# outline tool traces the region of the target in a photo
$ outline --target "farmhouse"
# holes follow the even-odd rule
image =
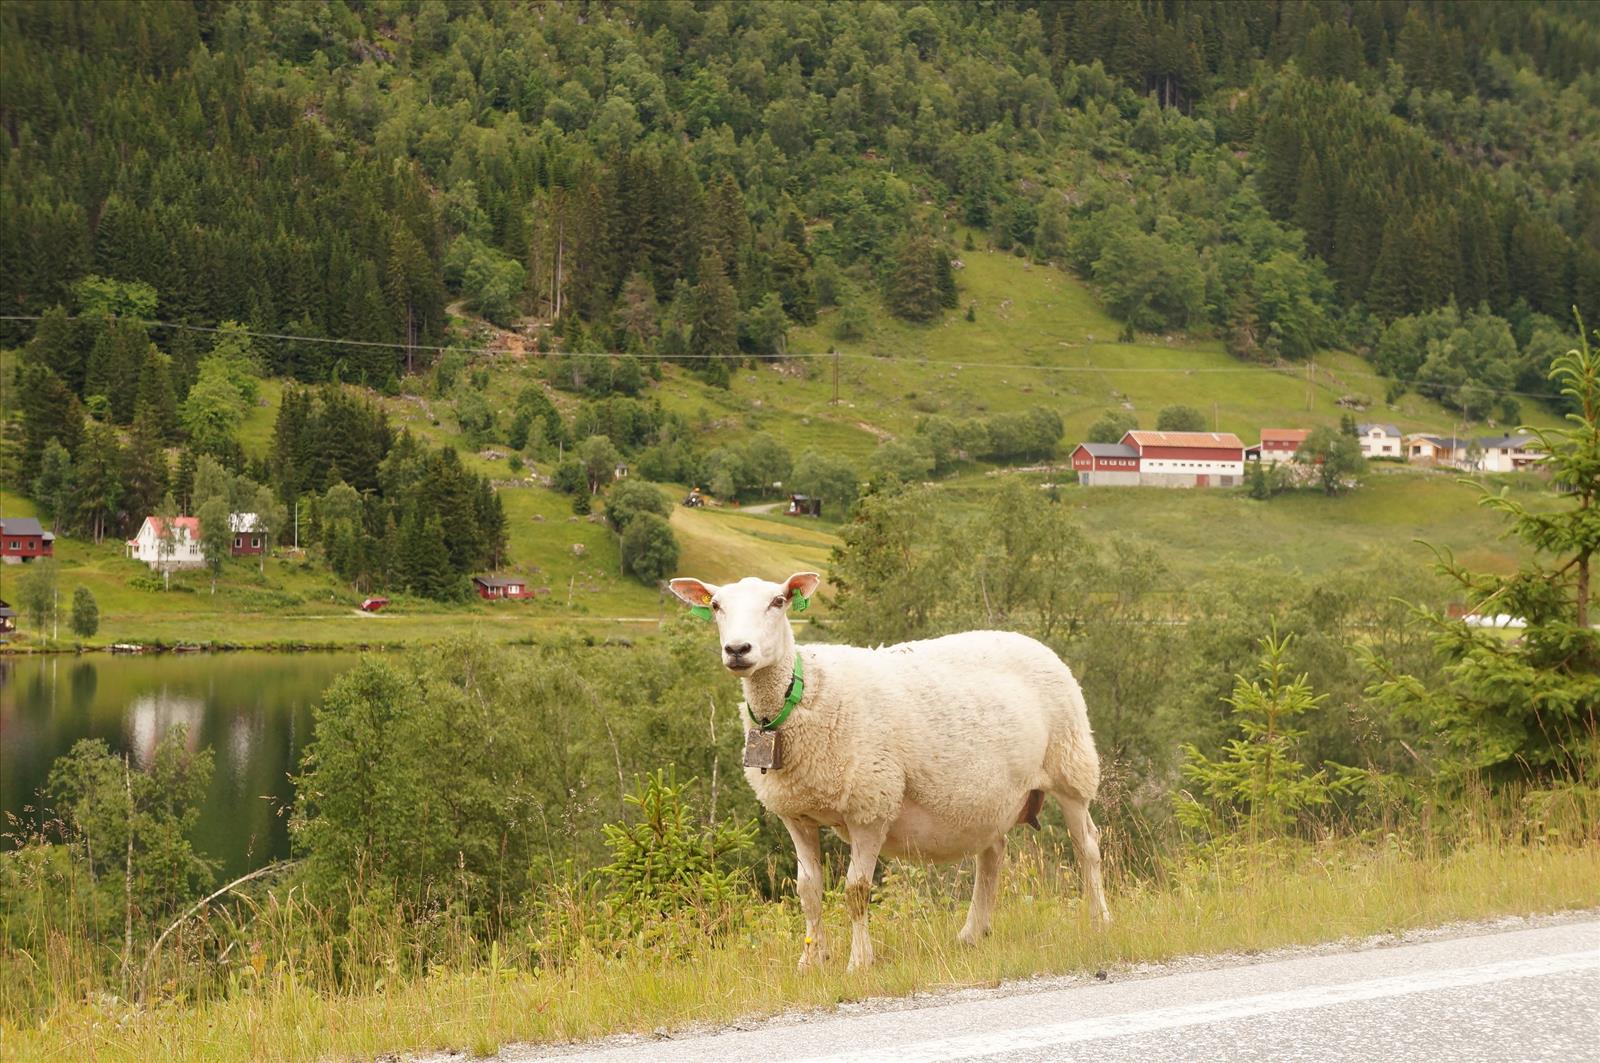
[[[1527,448],[1538,438],[1529,433],[1517,433],[1505,436],[1480,438],[1476,442],[1479,453],[1477,467],[1486,472],[1513,472],[1526,470],[1542,456]]]
[[[39,520],[32,518],[0,517],[0,560],[9,564],[24,563],[39,557],[53,557],[54,534],[42,528]]]
[[[1262,428],[1259,446],[1251,449],[1258,453],[1250,455],[1267,464],[1275,464],[1292,461],[1299,448],[1310,433],[1305,429]]]
[[[1202,432],[1167,432],[1134,430],[1126,433],[1121,442],[1135,449],[1139,457],[1139,481],[1140,485],[1177,487],[1237,486],[1242,483],[1244,468],[1244,444],[1232,433]]]
[[[232,556],[252,556],[261,554],[264,549],[265,538],[261,526],[261,522],[256,513],[232,513],[229,518],[230,530],[233,534],[230,552]]]
[[[486,600],[515,599],[531,598],[535,595],[522,579],[478,575],[473,577],[474,588],[480,597]]]
[[[6,602],[0,599],[0,634],[8,633],[15,630],[16,622],[16,611]]]
[[[1355,426],[1364,458],[1398,458],[1404,461],[1407,456],[1402,434],[1397,426],[1385,423],[1360,423]]]
[[[1139,485],[1139,453],[1137,449],[1124,443],[1099,443],[1085,442],[1078,445],[1070,455],[1071,463],[1078,476],[1079,483],[1088,486]]]
[[[147,516],[134,537],[126,542],[127,557],[146,562],[152,570],[167,570],[202,567],[205,559],[200,546],[200,526],[198,518],[191,516],[179,516],[172,518],[169,529],[167,519],[157,516]]]

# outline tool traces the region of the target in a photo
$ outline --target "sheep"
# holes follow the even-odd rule
[[[797,651],[787,610],[808,600],[821,580],[815,572],[799,572],[779,584],[752,577],[721,587],[689,577],[669,581],[674,595],[717,623],[723,665],[740,678],[751,721],[772,721],[782,741],[782,763],[774,769],[746,767],[745,774],[762,805],[783,820],[798,857],[797,890],[807,927],[800,969],[827,962],[822,913],[821,827],[831,828],[851,845],[844,893],[852,924],[849,970],[870,966],[874,957],[867,916],[872,880],[880,853],[920,862],[954,862],[975,854],[977,870],[970,908],[958,941],[972,945],[989,931],[1008,829],[1024,821],[1034,827],[1046,792],[1059,801],[1081,862],[1089,911],[1102,928],[1111,921],[1103,890],[1098,832],[1088,810],[1099,786],[1099,763],[1080,687],[1068,668],[1044,645],[1019,633],[978,631],[875,649],[810,644]],[[778,719],[798,673],[803,685],[788,718]]]

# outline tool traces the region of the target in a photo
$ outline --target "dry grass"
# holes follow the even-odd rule
[[[503,967],[497,949],[484,964],[435,968],[426,978],[382,978],[353,992],[319,993],[309,986],[318,958],[276,964],[255,977],[243,976],[226,999],[196,1004],[169,1002],[140,1009],[106,997],[74,1001],[26,1028],[10,1020],[1,1032],[7,1059],[218,1060],[366,1057],[389,1051],[464,1048],[484,1054],[509,1041],[568,1041],[628,1030],[676,1028],[883,995],[997,983],[1002,980],[1198,954],[1248,950],[1394,931],[1459,919],[1594,906],[1600,898],[1600,848],[1477,844],[1444,855],[1340,842],[1286,857],[1258,857],[1223,866],[1194,865],[1156,885],[1127,883],[1112,893],[1117,924],[1103,936],[1089,926],[1069,870],[1050,850],[1028,843],[1013,855],[992,938],[973,950],[953,943],[965,904],[965,881],[890,865],[875,905],[879,965],[868,973],[848,974],[843,970],[844,916],[837,896],[831,897],[828,920],[835,954],[826,971],[797,974],[798,918],[791,903],[763,907],[742,936],[717,948],[701,940],[673,952],[607,957],[585,950],[559,969],[532,970]]]

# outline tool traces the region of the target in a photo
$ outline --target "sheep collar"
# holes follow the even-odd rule
[[[773,717],[769,719],[756,717],[747,702],[745,708],[752,722],[763,732],[774,731],[784,723],[798,704],[803,698],[805,689],[802,658],[797,650],[791,681],[781,710]]]

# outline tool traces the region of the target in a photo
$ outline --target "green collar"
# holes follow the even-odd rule
[[[804,696],[804,688],[803,667],[801,655],[797,651],[791,680],[782,709],[772,719],[758,719],[747,703],[746,711],[752,721],[762,732],[773,731],[783,724]]]

